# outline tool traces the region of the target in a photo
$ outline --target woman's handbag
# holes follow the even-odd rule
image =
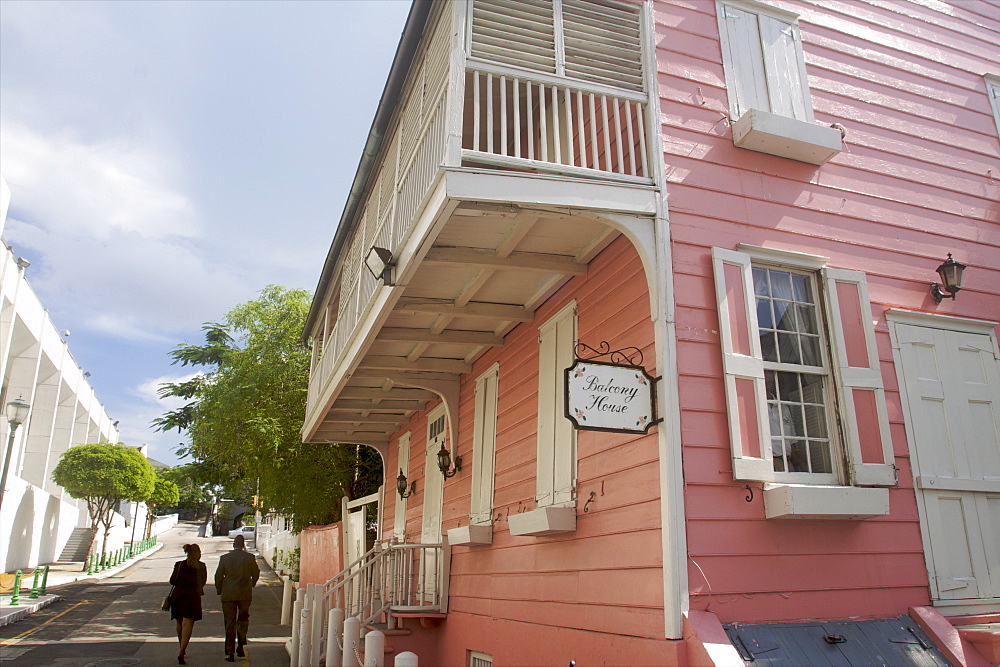
[[[172,597],[174,592],[174,587],[172,586],[169,595],[165,596],[161,604],[161,609],[164,611],[169,611],[171,606]]]

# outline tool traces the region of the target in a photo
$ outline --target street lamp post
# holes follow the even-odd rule
[[[10,431],[2,471],[2,476],[0,476],[0,507],[2,507],[2,502],[5,492],[10,463],[12,457],[15,434],[17,429],[27,418],[30,408],[30,404],[19,397],[7,403],[6,416],[10,426]]]

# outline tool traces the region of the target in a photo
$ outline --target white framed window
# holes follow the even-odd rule
[[[712,248],[723,353],[734,479],[821,485],[892,486],[896,481],[886,406],[865,274],[859,272],[827,268],[824,258],[739,245],[738,251]]]
[[[537,476],[536,501],[539,507],[571,507],[575,505],[576,493],[576,433],[570,421],[565,417],[563,404],[564,388],[564,371],[573,364],[577,339],[577,305],[573,300],[539,327],[539,346],[537,448]]]
[[[986,89],[991,105],[998,132],[998,136],[1000,136],[1000,75],[990,74],[985,74]]]
[[[492,656],[481,652],[468,650],[469,658],[469,667],[492,667],[493,663],[493,660]]]
[[[476,380],[475,399],[473,450],[472,492],[470,514],[470,523],[474,525],[492,525],[494,485],[494,471],[496,436],[499,363],[492,366]]]
[[[408,498],[401,498],[399,494],[395,490],[394,482],[389,492],[394,494],[395,498],[395,502],[393,536],[398,542],[405,542],[405,537],[407,502]],[[398,443],[398,454],[399,472],[409,479],[410,439],[410,433],[406,432],[400,436]]]
[[[841,152],[845,130],[840,126],[824,126],[815,124],[802,47],[802,41],[796,14],[754,0],[717,0],[717,11],[724,70],[728,95],[734,144],[739,147],[818,165],[823,164]]]
[[[717,10],[726,80],[732,118],[739,118],[753,108],[794,119],[813,122],[813,112],[807,80],[800,33],[796,14],[760,3],[728,0],[718,2]]]

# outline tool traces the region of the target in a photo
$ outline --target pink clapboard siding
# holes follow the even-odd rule
[[[482,651],[516,665],[517,645],[509,637],[534,637],[531,660],[537,665],[571,654],[584,662],[589,650],[606,654],[608,640],[628,647],[637,664],[658,664],[666,653],[684,650],[663,642],[663,604],[660,538],[659,485],[655,429],[645,436],[578,431],[578,497],[585,500],[593,490],[595,499],[584,514],[582,499],[577,503],[577,531],[550,537],[514,537],[508,532],[507,515],[535,508],[538,327],[573,298],[578,304],[580,340],[595,345],[604,339],[618,346],[635,345],[643,350],[648,371],[656,375],[647,285],[638,256],[625,238],[619,238],[592,263],[587,276],[572,280],[539,308],[534,321],[520,326],[507,335],[503,346],[487,352],[463,379],[457,445],[448,444],[463,460],[463,472],[445,483],[443,530],[469,524],[475,379],[495,362],[500,362],[496,453],[493,545],[488,547],[453,547],[448,620],[431,631],[414,628],[416,638],[427,632],[437,633],[439,656],[431,664],[463,664],[469,637],[476,637]],[[426,427],[425,413],[420,413],[394,436],[387,469],[398,470],[396,441],[403,432],[411,432],[410,478],[422,489]],[[407,537],[414,541],[420,536],[420,494],[408,504]],[[383,533],[391,531],[395,506],[393,501],[385,505]],[[406,650],[407,638],[393,639],[395,650]]]
[[[996,44],[1000,42],[1000,14],[995,3],[970,1],[938,7],[885,0],[854,2],[787,0],[773,3],[798,13],[816,122],[841,123],[848,129],[843,152],[821,167],[739,149],[732,142],[714,2],[656,2],[658,80],[673,250],[691,607],[715,613],[724,623],[887,616],[930,600],[901,406],[884,309],[898,307],[978,318],[1000,318],[1000,145],[981,74],[998,70]],[[854,316],[875,318],[878,355],[885,387],[899,487],[890,490],[890,515],[864,521],[766,521],[758,482],[752,503],[742,482],[733,482],[710,247],[734,249],[739,242],[830,257],[829,266],[866,272],[873,311]],[[927,289],[947,251],[970,266],[959,300],[933,304]],[[861,420],[871,419],[870,391],[854,396]],[[849,330],[849,355],[864,348]]]

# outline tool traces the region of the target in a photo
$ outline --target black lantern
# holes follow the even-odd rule
[[[399,475],[396,479],[396,489],[401,499],[409,498],[415,492],[416,486],[416,481],[409,483],[409,490],[407,493],[408,486],[408,482],[407,478],[400,469]]]
[[[457,472],[461,470],[461,456],[456,456],[454,460],[455,465],[454,469],[450,470],[451,466],[451,455],[442,443],[441,448],[437,454],[438,465],[439,469],[446,479],[454,476]]]
[[[955,299],[957,292],[961,290],[963,271],[967,266],[954,260],[950,252],[947,259],[936,269],[941,279],[941,283],[933,283],[931,286],[931,295],[938,304],[945,298]]]

